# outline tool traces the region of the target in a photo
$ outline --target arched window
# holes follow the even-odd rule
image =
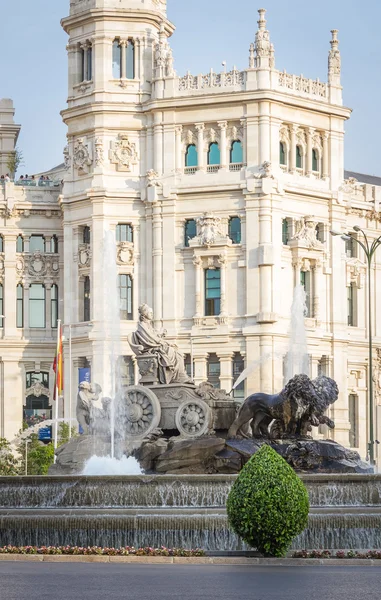
[[[113,42],[112,59],[113,79],[120,79],[122,76],[122,68],[121,51],[122,49],[119,40],[116,40]]]
[[[214,388],[219,389],[220,387],[220,374],[221,370],[220,365],[220,361],[216,354],[213,353],[209,355],[207,366],[207,376],[208,382],[212,384]]]
[[[219,268],[215,269],[205,269],[205,316],[215,316],[220,314],[221,296],[221,276],[220,269]]]
[[[244,360],[240,353],[235,353],[234,356],[232,365],[233,367],[233,383],[235,383],[241,374],[244,370]],[[243,381],[236,388],[233,393],[234,398],[244,399],[245,393],[245,382]]]
[[[55,283],[51,288],[51,326],[53,329],[57,328],[58,324],[58,287]]]
[[[185,221],[184,232],[184,245],[185,247],[189,247],[189,241],[195,237],[197,236],[197,225],[195,219],[189,219]]]
[[[56,235],[53,235],[50,242],[50,252],[54,254],[57,254],[58,252],[58,240]]]
[[[119,286],[120,308],[120,316],[121,320],[133,320],[133,284],[131,276],[123,274],[119,276]]]
[[[347,296],[348,326],[357,327],[357,288],[353,281],[347,289]]]
[[[0,252],[4,252],[4,239],[2,235],[0,235]]]
[[[238,217],[231,217],[229,220],[229,224],[228,228],[229,234],[229,238],[232,240],[233,244],[240,244],[241,242],[241,219]]]
[[[196,146],[197,145],[191,144],[187,146],[185,157],[185,167],[197,167],[198,165],[198,154]]]
[[[126,78],[129,79],[134,79],[135,77],[135,48],[133,40],[128,40],[126,46]]]
[[[49,373],[45,372],[28,372],[26,375],[26,401],[24,409],[24,422],[30,427],[42,422],[52,419],[52,409],[49,398],[45,393],[37,396],[34,393],[33,387],[38,383],[42,385],[47,391],[49,388]],[[48,433],[48,437],[40,437],[38,438],[48,442],[51,438],[51,431],[42,433]]]
[[[312,297],[311,290],[311,272],[301,271],[300,274],[300,282],[304,289],[306,296],[306,304],[307,310],[306,317],[310,318],[314,316],[313,313]]]
[[[24,240],[21,234],[17,236],[16,245],[16,252],[20,253],[24,252]]]
[[[87,66],[86,79],[87,81],[91,81],[92,79],[92,69],[93,65],[92,64],[93,61],[92,50],[93,52],[92,47],[90,44],[89,47],[87,49]]]
[[[286,146],[287,145],[283,142],[280,142],[280,165],[287,165]]]
[[[220,165],[221,158],[220,155],[220,151],[218,143],[214,142],[210,144],[208,154],[208,165],[212,166],[213,165]]]
[[[4,313],[4,295],[3,284],[0,284],[0,328],[3,328],[4,326],[4,321],[3,317]]]
[[[84,285],[83,283],[84,293],[83,297],[84,299],[83,308],[83,312],[84,322],[86,322],[90,321],[91,313],[91,295],[90,282],[90,278],[91,277],[87,276],[84,279]]]
[[[16,324],[17,328],[23,328],[24,324],[24,289],[22,284],[18,284],[17,286],[16,307]]]
[[[319,155],[317,150],[313,148],[312,153],[312,169],[313,171],[318,172],[319,170]]]
[[[45,328],[46,325],[45,320],[45,304],[46,292],[45,288],[43,284],[32,284],[29,289],[29,324],[30,328]]]
[[[233,164],[242,164],[243,162],[243,147],[241,141],[237,140],[232,142],[230,153],[230,163]]]
[[[282,220],[282,241],[283,245],[287,245],[289,240],[289,222],[287,218],[283,219]]]
[[[118,224],[116,227],[116,241],[119,242],[133,242],[133,228],[131,224]]]
[[[302,148],[299,144],[297,147],[296,145],[296,168],[303,168],[303,153]]]
[[[91,231],[89,226],[85,226],[83,229],[83,243],[86,244],[90,244],[91,235]]]
[[[33,253],[34,252],[38,251],[44,253],[45,251],[45,239],[43,235],[33,235],[31,236],[30,237],[29,248],[29,252]]]

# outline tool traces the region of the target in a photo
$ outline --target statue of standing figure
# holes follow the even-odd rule
[[[137,356],[147,354],[156,356],[158,360],[158,372],[159,382],[163,385],[177,383],[193,383],[186,373],[183,356],[179,351],[176,345],[169,342],[165,339],[166,331],[162,333],[157,332],[153,327],[153,310],[146,304],[139,306],[139,321],[137,331],[129,336],[129,342],[132,349]]]
[[[93,385],[86,381],[80,383],[77,399],[76,414],[78,422],[82,429],[84,435],[96,433],[107,433],[109,429],[110,410],[111,398],[102,398],[102,408],[97,407],[95,404],[99,399],[102,389],[97,383]]]

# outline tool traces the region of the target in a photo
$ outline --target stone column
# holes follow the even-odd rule
[[[298,127],[296,125],[292,125],[291,127],[290,138],[290,169],[291,173],[295,173],[296,169],[296,135]]]
[[[314,133],[314,129],[312,128],[308,128],[307,131],[307,150],[306,171],[306,175],[311,177],[312,173],[312,138]]]
[[[227,165],[228,165],[229,161],[227,158],[227,122],[225,121],[220,121],[219,120],[218,125],[220,129],[220,157],[221,155],[220,165],[222,169],[226,169]]]
[[[29,302],[30,288],[30,284],[25,282],[24,287],[24,299],[23,303],[24,313],[23,318],[24,328],[24,337],[28,336],[27,335],[27,332],[29,328]]]
[[[198,163],[198,169],[202,171],[203,171],[205,167],[204,154],[204,133],[205,125],[202,123],[197,123],[196,122],[195,127],[197,131],[197,141]]]
[[[120,40],[121,54],[121,78],[124,79],[126,78],[126,51],[127,41],[125,40]]]
[[[270,161],[270,103],[264,101],[259,103],[259,163],[262,164],[266,161]]]
[[[243,163],[247,165],[247,120],[245,119],[241,119],[241,124],[243,132],[242,146],[243,152]]]
[[[162,264],[163,251],[162,236],[162,220],[161,207],[159,203],[156,203],[153,208],[153,282],[154,286],[153,293],[154,304],[153,308],[155,321],[160,323],[163,317],[162,294],[163,275]]]
[[[197,356],[194,356],[194,379],[196,386],[203,382],[207,380],[207,354],[201,354],[203,355],[198,354]]]
[[[322,176],[324,180],[328,179],[329,177],[329,145],[328,147],[329,133],[324,131],[323,136],[323,159]]]
[[[227,286],[226,284],[227,260],[226,256],[222,255],[219,258],[220,271],[221,277],[221,298],[220,317],[226,318],[228,314],[227,307]]]
[[[230,352],[228,353],[218,353],[218,357],[220,360],[220,385],[221,389],[225,389],[228,393],[232,390],[233,384],[233,375],[232,362],[234,353]]]
[[[195,318],[201,318],[203,312],[202,309],[201,288],[202,266],[202,261],[200,257],[194,257],[193,262],[195,269]]]
[[[16,327],[16,303],[17,285],[19,281],[15,266],[17,261],[18,256],[16,253],[16,235],[15,233],[8,235],[5,229],[4,238],[4,280],[3,284],[4,300],[4,313],[6,317],[3,321],[3,327],[4,337],[18,337],[20,334]]]
[[[30,236],[25,236],[24,239],[24,253],[29,253],[30,249]]]
[[[175,142],[176,150],[175,148],[176,164],[176,171],[177,173],[181,173],[183,168],[182,153],[182,142],[181,138],[182,134],[182,129],[183,129],[181,125],[175,127]]]
[[[152,124],[152,119],[149,114],[147,117],[147,124],[146,147],[146,167],[147,171],[154,168],[153,149],[153,138],[154,136]],[[144,175],[147,173],[143,173]]]
[[[274,263],[272,240],[272,203],[270,197],[266,196],[260,200],[259,219],[259,258],[258,265],[260,269],[260,314],[266,321],[272,310],[272,267]]]
[[[163,132],[162,117],[162,113],[160,112],[154,114],[154,169],[160,176],[163,172]]]
[[[323,284],[322,280],[323,270],[323,266],[322,261],[316,260],[312,267],[313,279],[313,291],[314,299],[313,297],[314,317],[318,323],[321,321],[321,314],[320,297],[323,293]]]

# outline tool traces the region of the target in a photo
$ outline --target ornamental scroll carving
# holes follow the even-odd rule
[[[356,287],[360,289],[364,287],[365,283],[366,271],[366,267],[364,263],[360,260],[356,258],[352,258],[347,261],[346,269],[347,273],[347,288],[353,283]]]
[[[117,265],[128,265],[132,266],[134,263],[134,246],[132,242],[119,242],[117,248]]]
[[[127,134],[119,134],[117,141],[111,143],[110,158],[111,163],[115,164],[118,171],[127,172],[131,172],[134,165],[136,165],[138,161],[138,155],[136,145],[135,143],[130,141]]]
[[[44,254],[39,251],[30,254],[24,253],[23,257],[18,258],[16,262],[16,272],[19,278],[31,282],[40,282],[44,280],[56,280],[59,275],[59,259],[58,255],[50,254]]]
[[[291,241],[296,241],[300,243],[303,247],[322,250],[324,249],[324,244],[318,240],[317,235],[317,228],[316,230],[317,223],[312,216],[305,216],[296,222],[296,232]]]
[[[92,154],[90,145],[86,143],[83,138],[79,138],[74,142],[73,163],[74,167],[77,171],[79,175],[89,174],[92,163]]]

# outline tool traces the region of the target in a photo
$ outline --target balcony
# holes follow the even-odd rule
[[[243,168],[247,166],[246,163],[231,163],[229,166],[229,171],[234,172],[240,171]]]

